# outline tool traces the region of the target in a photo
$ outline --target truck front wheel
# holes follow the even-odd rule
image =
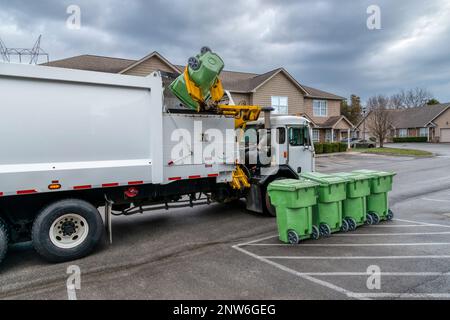
[[[1,263],[6,255],[8,247],[8,233],[7,226],[1,218],[0,219],[0,263]]]
[[[82,258],[90,254],[101,240],[104,231],[102,219],[98,210],[89,203],[81,200],[69,199],[71,200],[64,200],[51,204],[42,210],[34,222],[32,232],[32,238],[33,246],[40,255],[50,262],[63,262],[70,261]]]

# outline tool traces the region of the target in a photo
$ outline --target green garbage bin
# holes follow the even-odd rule
[[[393,179],[397,173],[391,172],[387,172],[368,170],[358,170],[353,172],[355,173],[365,175],[370,178],[371,194],[367,198],[367,208],[369,215],[372,219],[372,224],[377,224],[382,221],[391,221],[394,217],[394,213],[390,210],[389,205],[388,193],[392,191],[393,183]]]
[[[347,199],[343,201],[343,213],[344,219],[347,223],[350,231],[355,231],[359,227],[369,222],[372,222],[372,218],[368,215],[367,204],[367,198],[371,193],[370,183],[371,179],[365,175],[353,173],[338,173],[333,175],[335,176],[347,179]]]
[[[313,217],[313,224],[319,226],[321,236],[327,237],[334,233],[342,231],[348,231],[347,224],[343,219],[343,202],[346,198],[346,184],[347,180],[337,177],[320,173],[303,173],[302,177],[319,183],[318,190],[318,202],[316,206],[314,206]]]
[[[318,228],[313,225],[313,207],[317,202],[316,188],[318,184],[312,181],[303,179],[297,180],[288,179],[284,180],[278,180],[272,183],[268,186],[268,190],[271,202],[276,209],[277,215],[277,222],[280,240],[285,243],[297,244],[302,240],[311,238],[316,240],[320,238],[320,232]]]

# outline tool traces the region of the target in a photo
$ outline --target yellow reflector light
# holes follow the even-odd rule
[[[62,188],[63,187],[59,184],[50,184],[48,188],[50,189],[48,190],[58,190]]]

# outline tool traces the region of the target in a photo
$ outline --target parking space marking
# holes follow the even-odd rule
[[[416,294],[404,293],[353,293],[348,296],[356,299],[382,299],[384,298],[403,299],[450,299],[450,294],[444,293],[420,293]]]
[[[428,272],[382,272],[378,274],[381,276],[388,276],[417,277],[431,277],[450,276],[450,273]],[[369,276],[367,272],[302,272],[301,275],[316,276],[342,276],[346,277],[359,276],[363,276],[365,277]]]
[[[440,256],[434,255],[430,255],[426,256],[348,256],[336,257],[328,256],[330,257],[324,256],[263,256],[263,258],[273,260],[392,260],[425,259],[450,259],[450,255],[444,255]]]
[[[419,228],[432,227],[436,227],[438,226],[428,225],[418,225],[407,224],[403,225],[373,225],[369,227],[372,228]]]
[[[397,221],[409,223],[417,223],[421,225],[428,226],[441,227],[446,228],[450,228],[450,225],[437,224],[433,224],[422,222],[408,220],[400,219],[395,219],[395,221]]]
[[[449,246],[450,244],[449,242],[437,243],[433,243],[384,243],[362,244],[330,244],[332,243],[324,244],[316,244],[304,243],[300,245],[303,247],[385,247],[408,246]],[[294,245],[286,244],[270,244],[252,243],[254,244],[241,245],[244,246],[252,246],[259,247],[266,246],[271,247],[269,246],[278,247],[295,247]]]
[[[295,276],[309,281],[313,283],[330,289],[345,295],[350,298],[354,293],[348,290],[338,286],[326,281],[318,279],[308,275],[303,274],[295,270],[275,262],[261,257],[246,250],[240,247],[240,245],[237,245],[232,248],[253,258],[270,265],[283,271]],[[353,297],[351,298],[362,300],[370,300],[370,297]]]
[[[450,201],[450,200],[433,199],[431,198],[421,198],[421,200],[427,201],[440,202],[444,202],[449,203]]]
[[[426,232],[424,233],[372,233],[374,234],[368,233],[354,233],[342,234],[338,234],[332,235],[335,237],[357,237],[362,236],[360,237],[379,236],[411,236],[432,235],[450,235],[450,232]]]

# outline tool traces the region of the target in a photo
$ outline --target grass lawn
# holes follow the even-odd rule
[[[372,154],[390,155],[399,156],[405,156],[424,157],[428,157],[433,156],[433,154],[429,152],[425,151],[409,149],[386,148],[360,149],[356,148],[358,149],[353,149],[353,151],[358,152]]]

